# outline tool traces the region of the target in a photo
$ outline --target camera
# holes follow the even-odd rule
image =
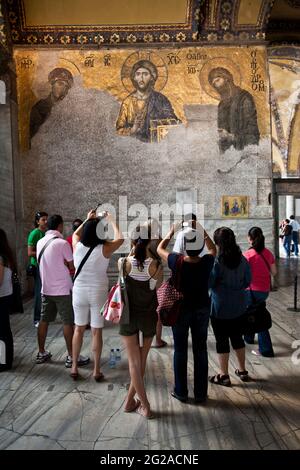
[[[189,223],[187,222],[182,222],[182,227],[185,228],[189,226]]]

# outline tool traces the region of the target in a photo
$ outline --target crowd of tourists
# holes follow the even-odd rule
[[[194,365],[194,401],[203,405],[207,399],[208,383],[229,387],[232,385],[228,367],[231,347],[236,357],[235,375],[244,382],[250,380],[245,361],[245,343],[254,344],[254,335],[243,335],[240,320],[249,304],[267,300],[271,286],[270,277],[276,275],[275,259],[270,250],[265,247],[265,239],[260,227],[252,227],[248,233],[249,248],[242,254],[234,233],[229,227],[219,227],[211,237],[197,221],[194,215],[185,216],[186,224],[181,222],[172,226],[164,238],[160,238],[160,227],[157,221],[150,219],[136,227],[131,236],[131,251],[119,264],[124,271],[125,281],[129,304],[129,321],[118,326],[126,348],[130,375],[130,385],[124,405],[124,412],[136,411],[146,418],[153,417],[144,382],[147,357],[155,336],[154,347],[164,347],[167,343],[161,338],[162,328],[157,312],[158,304],[157,291],[163,282],[164,262],[175,277],[180,272],[180,289],[183,299],[179,316],[172,329],[174,341],[174,387],[171,393],[174,398],[182,402],[188,402],[188,337],[191,330]],[[38,212],[35,216],[35,227],[28,236],[29,264],[26,271],[34,278],[34,310],[33,321],[37,329],[38,351],[35,362],[40,365],[51,359],[52,353],[45,348],[49,323],[55,321],[58,312],[61,318],[67,353],[64,365],[70,369],[70,378],[77,381],[81,367],[89,363],[90,359],[80,354],[86,329],[90,328],[93,359],[93,379],[100,383],[104,378],[101,366],[103,317],[100,312],[107,299],[109,285],[107,271],[111,256],[123,245],[124,237],[110,213],[105,212],[100,216],[92,209],[85,220],[75,219],[73,223],[73,234],[64,240],[64,224],[62,216]],[[4,345],[4,352],[0,350],[0,372],[12,368],[13,354],[13,339],[10,326],[10,304],[12,293],[12,273],[16,268],[14,256],[4,231],[0,228],[0,339]],[[219,363],[219,372],[209,377],[207,342],[209,319],[214,333]],[[251,351],[258,355],[273,357],[274,353],[269,330],[258,333],[258,350]],[[111,226],[113,237],[107,238],[107,225]],[[175,244],[170,243],[175,235]]]

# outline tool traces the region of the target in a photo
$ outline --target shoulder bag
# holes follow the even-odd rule
[[[241,325],[242,333],[248,335],[258,333],[269,330],[272,325],[271,313],[267,310],[265,301],[257,302],[253,294],[252,290],[250,290],[252,299],[252,303],[248,306],[245,313],[240,317],[241,321]]]
[[[118,280],[116,284],[112,287],[108,295],[108,299],[101,309],[100,313],[106,320],[116,324],[129,324],[129,303],[126,289],[125,276],[125,264],[126,258],[121,258]]]
[[[76,278],[77,278],[81,271],[84,265],[91,254],[95,247],[91,247],[83,258],[75,273],[73,280],[73,284],[74,283]]]
[[[170,278],[166,281],[157,289],[157,293],[158,305],[157,312],[161,321],[162,325],[167,326],[174,326],[178,319],[181,309],[183,301],[183,295],[180,289],[181,275],[182,266],[184,258],[182,255],[177,258],[175,274],[173,272]]]
[[[39,266],[42,256],[44,253],[47,247],[56,239],[61,238],[57,236],[54,237],[50,238],[45,244],[41,250],[41,252],[39,254],[37,261],[37,262]]]

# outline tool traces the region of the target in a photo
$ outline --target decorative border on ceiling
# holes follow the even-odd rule
[[[199,37],[200,40],[211,42],[223,41],[228,42],[235,42],[247,41],[245,42],[261,41],[265,39],[265,33],[273,4],[274,4],[274,0],[266,0],[262,1],[257,23],[249,25],[242,25],[237,23],[239,8],[240,10],[240,0],[206,0],[200,9],[200,19],[205,18]],[[211,18],[213,14],[212,9],[215,13],[213,18],[217,19],[212,23]]]
[[[87,26],[83,25],[77,26],[26,26],[26,20],[23,0],[7,0],[7,16],[10,23],[12,44],[16,45],[71,46],[89,46],[93,45],[100,46],[115,46],[129,44],[170,43],[174,42],[179,43],[198,41],[199,17],[200,6],[205,0],[187,0],[186,20],[185,24],[140,25],[133,27],[133,25],[125,25],[109,26],[103,25]]]
[[[8,48],[7,35],[7,30],[5,22],[4,14],[3,9],[3,2],[4,1],[0,0],[0,44],[2,51],[8,52],[9,46]]]
[[[104,26],[100,25],[86,26],[82,25],[78,26],[26,26],[26,20],[23,0],[6,0],[6,16],[9,20],[11,41],[13,45],[74,47],[109,46],[114,47],[128,45],[148,45],[152,43],[167,45],[171,43],[216,43],[220,41],[227,43],[251,43],[264,41],[270,15],[274,0],[263,0],[256,24],[242,25],[237,23],[239,10],[241,6],[241,0],[187,0],[186,20],[185,24],[139,25],[135,26],[129,25]]]

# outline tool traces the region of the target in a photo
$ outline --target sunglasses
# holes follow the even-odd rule
[[[35,215],[35,220],[37,220],[41,218],[41,217],[45,217],[46,216],[47,218],[47,214],[43,212],[36,212]]]

